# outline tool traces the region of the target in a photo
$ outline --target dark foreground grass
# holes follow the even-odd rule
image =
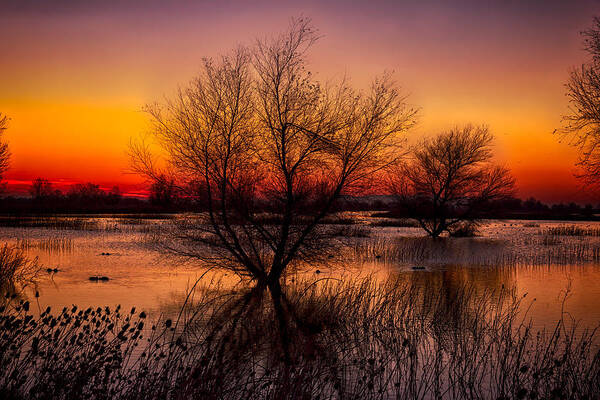
[[[477,290],[467,287],[428,289],[412,281],[396,281],[385,283],[366,279],[352,282],[325,280],[311,284],[297,284],[284,288],[281,293],[260,288],[235,291],[210,286],[194,292],[179,313],[179,318],[149,321],[144,312],[114,308],[46,310],[40,313],[27,301],[16,301],[0,309],[0,397],[7,399],[296,399],[379,399],[388,398],[411,399],[443,398],[452,399],[598,398],[600,394],[600,357],[595,347],[596,331],[579,329],[564,319],[549,331],[535,332],[523,317],[521,301],[505,290]]]

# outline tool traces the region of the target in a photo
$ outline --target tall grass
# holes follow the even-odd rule
[[[0,294],[15,293],[25,286],[36,283],[34,282],[41,269],[37,259],[29,259],[22,249],[13,247],[6,244],[0,247]],[[0,304],[3,302],[0,299]]]
[[[61,230],[87,230],[91,231],[100,230],[101,226],[98,221],[94,219],[71,217],[26,217],[20,216],[18,217],[0,217],[0,226],[5,227],[28,228],[47,228]]]
[[[365,238],[370,237],[370,233],[371,233],[369,228],[361,225],[341,225],[340,227],[334,230],[335,235],[342,237],[353,238]]]
[[[56,252],[71,252],[74,248],[73,239],[66,237],[61,237],[57,238],[51,238],[39,240],[26,239],[17,239],[16,247],[25,250],[36,249],[40,249],[44,251],[49,253]]]
[[[582,227],[574,225],[562,225],[560,226],[552,227],[542,230],[542,234],[546,235],[563,236],[585,236],[600,237],[600,228],[590,228]]]
[[[539,228],[540,226],[540,224],[535,222],[526,222],[521,226],[528,228]]]
[[[2,216],[0,219],[0,227],[23,228],[38,228],[58,230],[88,231],[97,232],[118,232],[131,233],[151,231],[155,228],[156,223],[143,216],[139,218],[131,217],[123,217],[109,218],[106,216],[85,217],[79,216],[75,217],[71,216],[24,216],[12,217]],[[172,216],[168,218],[161,218],[161,221],[169,221],[176,218]]]
[[[398,219],[384,218],[386,219],[381,219],[371,222],[371,226],[384,227],[421,227],[416,220],[408,219]]]
[[[410,399],[533,398],[597,398],[600,393],[600,356],[594,346],[597,333],[593,330],[579,330],[565,319],[548,331],[535,332],[524,315],[522,301],[505,289],[477,291],[467,286],[429,290],[409,280],[380,283],[370,279],[351,282],[325,280],[310,284],[301,283],[285,288],[280,296],[259,289],[231,291],[217,290],[213,285],[194,292],[175,320],[147,321],[144,313],[106,308],[79,310],[75,307],[54,314],[48,309],[36,317],[30,312],[31,304],[22,301],[11,308],[0,309],[0,392],[5,398],[108,399],[268,399],[371,399],[394,398]]]
[[[403,237],[393,238],[377,237],[355,243],[348,256],[364,261],[379,259],[387,262],[404,263],[482,265],[488,266],[541,265],[568,264],[574,265],[600,262],[600,243],[596,243],[577,241],[562,243],[555,247],[560,242],[553,240],[548,240],[548,236],[541,236],[516,245],[508,240],[502,240],[482,238],[475,239],[467,238],[443,238],[433,239],[426,237]],[[531,246],[526,249],[522,245]]]

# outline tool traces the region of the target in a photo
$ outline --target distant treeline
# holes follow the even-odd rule
[[[0,212],[17,214],[38,213],[140,213],[192,211],[195,209],[193,202],[177,195],[174,189],[153,184],[148,199],[123,196],[117,185],[109,190],[102,190],[99,185],[92,183],[74,184],[65,192],[54,188],[47,179],[38,178],[32,182],[28,197],[3,196],[0,200]]]
[[[599,206],[594,206],[590,203],[583,206],[573,202],[567,204],[563,203],[548,205],[532,197],[525,200],[514,198],[499,200],[483,204],[473,217],[477,219],[522,219],[545,220],[600,220],[599,216],[600,212]],[[394,202],[388,212],[381,214],[381,216],[386,216],[402,218],[406,218],[411,217],[410,212],[400,204]],[[452,217],[452,211],[448,215]]]
[[[203,211],[203,202],[198,199],[183,195],[172,183],[164,182],[151,185],[147,199],[124,196],[116,185],[109,191],[101,189],[99,185],[92,183],[77,184],[72,186],[65,192],[53,188],[50,182],[41,178],[32,181],[28,197],[3,196],[0,200],[0,213],[10,214],[47,213],[167,213]],[[572,202],[549,205],[533,198],[525,200],[513,198],[492,202],[481,208],[477,217],[484,218],[517,219],[550,219],[599,220],[600,208],[591,204],[583,206]],[[343,197],[336,203],[336,211],[379,211],[379,216],[402,218],[413,217],[408,210],[390,196]]]

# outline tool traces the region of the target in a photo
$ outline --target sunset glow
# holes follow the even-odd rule
[[[32,178],[45,177],[62,190],[72,183],[92,181],[107,189],[118,184],[125,193],[136,194],[144,191],[144,182],[128,172],[126,149],[130,139],[148,131],[148,118],[141,110],[144,104],[160,100],[193,77],[198,70],[203,56],[216,56],[240,44],[252,44],[253,38],[270,35],[286,26],[289,16],[302,15],[311,17],[323,36],[312,52],[312,65],[322,81],[347,74],[359,88],[367,85],[369,78],[386,70],[394,70],[396,79],[409,94],[409,102],[420,109],[419,125],[409,133],[411,140],[465,122],[488,124],[497,139],[497,160],[512,168],[521,198],[532,196],[550,202],[567,201],[596,202],[591,194],[582,192],[574,175],[577,152],[553,133],[568,109],[564,86],[570,69],[586,60],[579,32],[590,24],[592,16],[600,11],[597,2],[538,1],[519,3],[461,1],[448,5],[442,1],[378,1],[349,5],[342,1],[290,3],[284,2],[196,2],[178,1],[174,3],[125,1],[113,8],[104,2],[26,1],[3,5],[0,14],[0,110],[12,118],[6,134],[13,156],[6,178],[11,192],[24,192]]]
[[[133,400],[216,399],[374,399],[600,399],[600,0],[0,0],[0,399]]]

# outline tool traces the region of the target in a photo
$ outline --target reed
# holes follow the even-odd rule
[[[0,217],[0,226],[6,227],[25,228],[47,228],[61,230],[99,230],[99,224],[97,220],[84,218],[68,217]]]
[[[560,242],[547,236],[530,237],[525,243],[514,243],[507,239],[503,240],[484,238],[441,238],[433,239],[426,237],[403,237],[395,238],[375,237],[355,243],[347,255],[361,261],[370,261],[377,260],[394,263],[421,264],[445,264],[490,266],[541,265],[577,265],[600,262],[600,243],[581,241]]]
[[[522,226],[528,228],[539,228],[540,226],[540,224],[539,223],[531,222],[527,222],[522,225]]]
[[[396,219],[386,218],[375,221],[371,222],[371,226],[382,227],[419,227],[419,223],[415,220],[409,219]]]
[[[16,247],[26,251],[32,249],[39,249],[49,253],[58,252],[58,253],[65,252],[71,252],[74,248],[73,239],[66,237],[60,237],[58,238],[51,238],[39,240],[26,239],[17,239]]]
[[[585,236],[600,237],[600,228],[590,228],[582,227],[574,225],[560,225],[562,226],[551,227],[547,229],[542,230],[541,233],[545,235],[564,236]]]
[[[340,237],[355,238],[366,238],[370,237],[371,232],[369,228],[364,226],[358,225],[343,225],[335,230],[335,235]]]

